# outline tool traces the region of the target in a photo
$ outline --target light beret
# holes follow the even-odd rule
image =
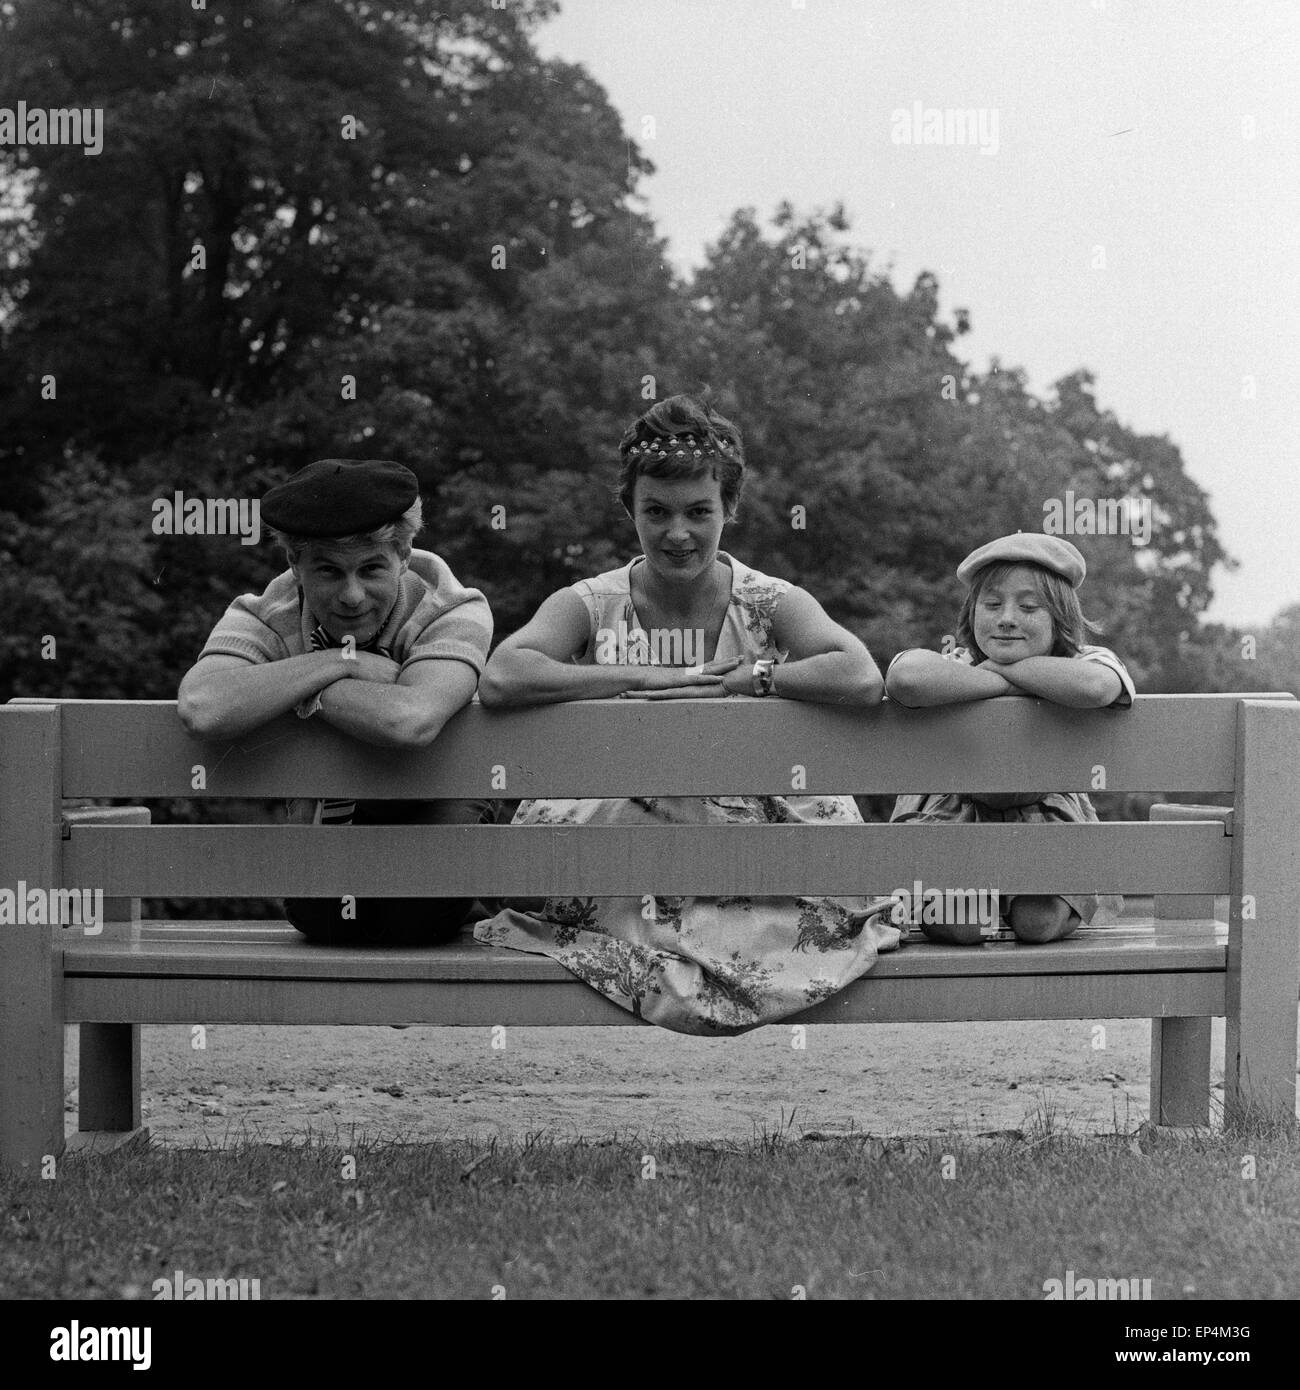
[[[270,489],[261,500],[261,519],[273,529],[295,536],[325,538],[359,535],[398,520],[420,495],[417,476],[402,464],[386,460],[325,459],[308,464],[284,482]]]
[[[1082,554],[1073,544],[1059,537],[1033,532],[1019,532],[992,541],[974,550],[962,561],[957,570],[958,578],[969,584],[977,570],[992,562],[1030,563],[1039,565],[1062,576],[1076,589],[1086,576],[1086,563]]]

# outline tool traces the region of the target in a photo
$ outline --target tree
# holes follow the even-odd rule
[[[640,405],[641,378],[679,338],[677,288],[647,219],[629,201],[649,165],[626,139],[604,94],[580,67],[538,59],[530,35],[554,0],[521,0],[506,7],[407,0],[378,12],[352,0],[252,0],[196,12],[167,0],[0,11],[0,86],[26,92],[29,104],[104,106],[109,135],[98,159],[51,147],[4,152],[9,185],[26,189],[26,214],[0,225],[5,352],[20,368],[0,389],[0,480],[14,512],[41,525],[43,490],[72,453],[90,450],[141,499],[132,526],[145,525],[151,499],[174,492],[248,498],[316,456],[396,456],[420,476],[433,544],[473,583],[504,592],[506,621],[522,621],[540,593],[588,570],[588,538],[609,537],[612,507],[590,477],[608,477],[609,444]],[[273,554],[217,538],[157,538],[143,531],[163,610],[131,694],[168,695],[232,593],[261,586],[283,563]],[[55,401],[40,399],[44,376],[58,381]]]
[[[745,435],[752,471],[734,544],[753,563],[806,584],[831,612],[879,648],[918,634],[928,615],[917,601],[915,554],[949,511],[945,476],[955,427],[944,381],[961,381],[965,370],[949,349],[956,332],[937,321],[937,286],[932,276],[920,276],[910,293],[900,296],[884,273],[871,269],[869,255],[844,243],[847,221],[838,209],[799,220],[788,203],[776,211],[774,240],[765,237],[751,208],[737,212],[692,285],[704,337],[695,372],[714,384]]]
[[[1180,454],[1168,438],[1138,435],[1097,405],[1086,370],[1063,378],[1046,401],[1029,392],[1024,372],[994,364],[977,374],[953,352],[970,316],[959,309],[951,327],[939,318],[937,281],[924,272],[905,296],[844,238],[849,226],[839,208],[800,219],[782,204],[768,238],[749,208],[736,213],[691,287],[704,343],[693,363],[734,410],[747,440],[752,475],[735,543],[753,563],[805,583],[835,615],[885,657],[906,646],[938,644],[954,631],[962,591],[954,571],[966,552],[1002,533],[1044,530],[1052,500],[1122,498],[1151,507],[1152,535],[1140,549],[1131,534],[1074,536],[1092,565],[1084,600],[1148,689],[1165,679],[1211,598],[1211,569],[1227,562],[1204,492],[1186,476]]]
[[[75,455],[49,483],[42,517],[31,521],[0,510],[0,611],[22,617],[0,628],[0,665],[13,694],[64,696],[80,691],[98,698],[123,698],[138,688],[141,663],[149,661],[150,633],[164,607],[153,583],[150,558],[137,513],[137,502],[126,482],[92,458]]]
[[[48,689],[54,672],[34,657],[35,615],[55,606],[80,642],[133,621],[135,661],[115,674],[69,657],[60,694],[129,693],[167,697],[232,594],[264,586],[281,559],[227,537],[153,535],[150,502],[173,494],[253,498],[313,457],[398,457],[419,474],[429,525],[424,541],[491,597],[500,635],[522,623],[550,590],[625,561],[634,533],[611,495],[622,429],[655,398],[707,382],[745,432],[751,471],[740,521],[724,542],[752,563],[804,584],[881,656],[952,632],[961,593],[953,572],[965,552],[1002,531],[1043,529],[1045,505],[1071,492],[1151,503],[1150,544],[1119,536],[1079,538],[1092,566],[1085,599],[1148,689],[1204,675],[1187,664],[1223,553],[1206,500],[1168,438],[1138,435],[1097,404],[1092,376],[1076,371],[1040,401],[1017,369],[972,370],[955,352],[969,315],[940,316],[936,278],[923,272],[905,293],[852,242],[842,209],[802,216],[783,203],[766,229],[751,208],[738,211],[689,285],[679,282],[635,193],[650,165],[626,137],[604,92],[580,66],[539,59],[531,36],[555,0],[516,0],[500,9],[472,0],[400,0],[377,11],[364,0],[233,0],[198,11],[172,0],[69,0],[65,5],[0,6],[0,86],[35,105],[104,108],[105,151],[32,146],[0,150],[0,344],[12,369],[0,382],[0,492],[17,528],[10,590],[27,629],[7,638],[11,679]],[[57,517],[79,496],[122,524],[121,586],[61,593]]]

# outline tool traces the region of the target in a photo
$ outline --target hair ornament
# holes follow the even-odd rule
[[[735,455],[735,446],[729,442],[718,438],[698,438],[694,435],[676,436],[656,436],[631,445],[627,450],[628,455],[660,460],[671,458],[703,458]]]

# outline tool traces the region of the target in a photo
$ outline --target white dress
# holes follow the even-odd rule
[[[675,1031],[706,1035],[733,1035],[798,1012],[829,997],[871,969],[879,952],[897,947],[901,932],[887,921],[893,898],[877,897],[718,898],[653,896],[651,908],[642,898],[550,898],[538,912],[507,909],[477,925],[474,936],[484,943],[550,956],[607,997],[639,1017]],[[863,823],[852,796],[793,796],[657,797],[528,800],[519,806],[512,824],[830,824]],[[764,575],[720,551],[719,558],[732,569],[731,596],[713,659],[741,656],[745,663],[776,654],[772,634],[773,614],[790,583]],[[644,656],[607,635],[641,630],[632,601],[629,577],[637,561],[572,586],[591,616],[589,639],[579,665]]]

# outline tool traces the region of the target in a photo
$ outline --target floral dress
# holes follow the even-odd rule
[[[901,933],[888,923],[889,897],[646,897],[618,898],[549,898],[539,911],[504,910],[477,925],[474,936],[483,943],[547,955],[634,1015],[675,1031],[704,1035],[733,1035],[792,1014],[830,997],[872,968],[878,952],[896,947]],[[600,824],[830,824],[863,823],[852,796],[784,796],[654,797],[587,799],[535,799],[520,803],[513,825]],[[638,644],[639,623],[631,600],[630,575],[638,560],[572,587],[589,610],[590,636],[579,664],[655,660],[654,643]],[[776,655],[772,632],[773,614],[790,583],[764,575],[719,551],[733,573],[730,600],[713,659],[741,656],[746,663]]]
[[[902,794],[898,796],[890,822],[930,823],[995,822],[1034,823],[1073,822],[1097,823],[1098,818],[1090,800],[1085,793],[1051,793],[1026,804],[1003,808],[994,808],[965,793]],[[1123,909],[1123,898],[1118,895],[1060,895],[1086,924],[1111,922]],[[1132,706],[1135,690],[1131,676],[1119,658],[1110,649],[1092,644],[1081,647],[1075,659],[1101,663],[1118,674],[1122,690],[1110,708],[1126,709]],[[973,654],[963,646],[945,654],[948,659],[967,665],[974,665]],[[1016,895],[1001,894],[1000,913],[1006,916]]]

